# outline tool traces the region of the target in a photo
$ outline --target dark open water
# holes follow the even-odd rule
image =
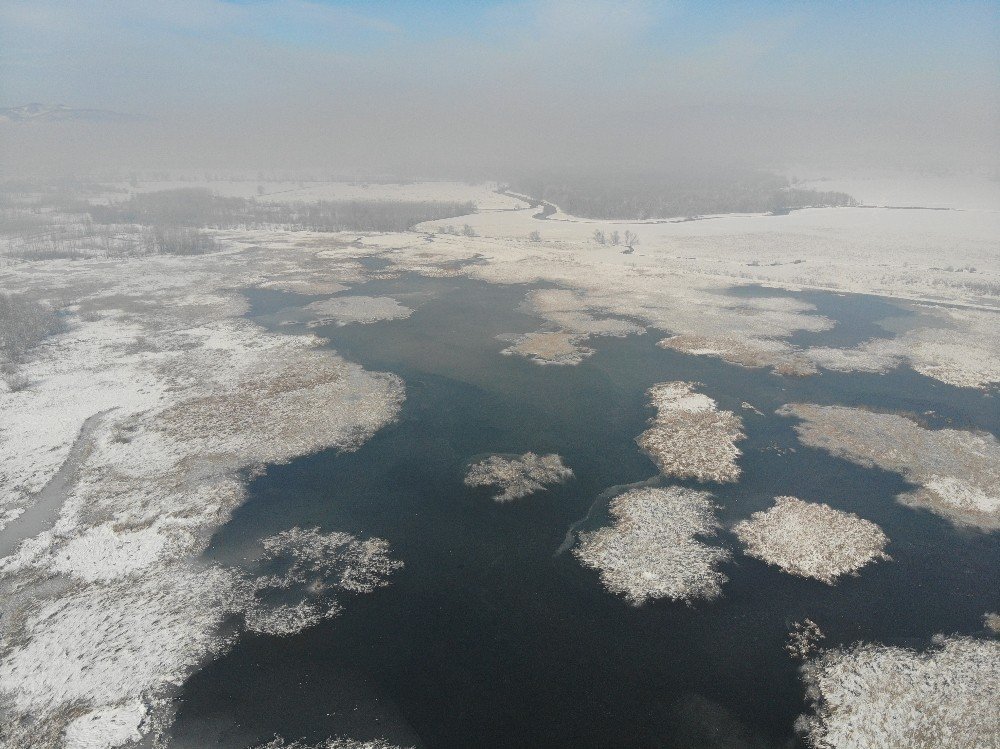
[[[535,330],[540,321],[517,309],[529,287],[411,278],[367,284],[348,293],[388,294],[418,309],[408,320],[318,329],[344,357],[403,377],[408,395],[399,420],[351,455],[325,452],[272,468],[251,483],[248,501],[215,536],[208,557],[235,566],[260,539],[296,525],[385,538],[405,565],[386,588],[364,596],[343,596],[344,614],[291,638],[244,635],[226,655],[194,675],[184,687],[172,745],[242,747],[280,735],[314,742],[336,735],[426,747],[796,747],[792,722],[806,709],[796,664],[782,649],[791,623],[808,616],[820,624],[830,645],[866,640],[925,648],[934,633],[980,633],[982,613],[998,608],[998,543],[985,534],[957,530],[938,516],[898,506],[892,497],[907,488],[898,475],[858,467],[797,443],[790,420],[772,415],[784,403],[801,401],[869,406],[919,414],[932,410],[931,425],[999,429],[997,398],[933,382],[907,369],[881,375],[823,373],[809,378],[784,378],[655,347],[659,334],[591,340],[598,353],[578,367],[538,366],[522,358],[501,356],[497,334]],[[569,552],[555,555],[567,531],[608,487],[647,480],[657,472],[633,443],[651,414],[643,393],[651,384],[676,379],[700,381],[706,393],[745,418],[744,479],[736,486],[713,486],[727,527],[786,493],[828,503],[877,522],[890,537],[891,562],[875,564],[833,587],[787,575],[740,554],[727,531],[720,536],[734,551],[722,599],[689,606],[662,600],[636,609],[602,589],[596,572],[582,568]],[[485,452],[527,452],[559,452],[576,473],[575,481],[503,506],[461,482],[468,458]],[[904,313],[882,300],[811,293],[804,297],[844,324],[802,341],[819,345],[847,345],[885,333],[875,320]],[[266,322],[278,310],[316,299],[277,292],[252,292],[253,315]],[[605,503],[599,502],[585,528],[602,524]],[[765,416],[739,408],[747,400]],[[753,289],[740,294],[783,293]]]

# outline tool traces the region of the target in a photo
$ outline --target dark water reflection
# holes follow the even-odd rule
[[[217,534],[208,553],[213,560],[236,565],[261,538],[296,525],[386,538],[405,566],[386,588],[364,596],[344,596],[344,614],[291,638],[243,636],[226,656],[207,666],[185,684],[173,745],[239,747],[277,735],[314,741],[337,735],[432,747],[794,747],[793,721],[805,709],[796,664],[782,650],[790,623],[808,616],[820,624],[830,645],[865,640],[925,647],[934,633],[978,633],[983,613],[998,605],[998,545],[985,534],[957,530],[934,515],[903,508],[891,498],[907,487],[898,475],[858,467],[797,443],[790,420],[772,414],[786,402],[842,403],[934,415],[935,423],[998,430],[996,398],[942,385],[904,368],[886,375],[822,373],[811,378],[786,378],[657,348],[658,334],[592,340],[597,353],[578,367],[538,366],[520,358],[501,356],[497,334],[535,330],[539,321],[517,308],[529,288],[493,286],[465,280],[406,279],[370,283],[351,293],[392,296],[417,310],[409,320],[318,329],[336,350],[370,369],[396,372],[406,381],[407,397],[400,419],[353,454],[326,452],[272,468],[250,485],[249,500]],[[633,444],[650,414],[643,391],[654,383],[674,379],[701,381],[704,392],[745,417],[744,478],[737,486],[713,486],[727,527],[785,494],[826,502],[879,523],[890,538],[893,561],[872,566],[833,587],[789,576],[739,554],[728,532],[719,539],[735,549],[722,599],[690,606],[662,601],[634,609],[602,589],[595,572],[582,568],[569,553],[555,554],[567,533],[607,487],[647,480],[657,472]],[[557,451],[576,472],[575,481],[502,506],[462,484],[462,469],[472,454]],[[822,314],[848,321],[837,334],[814,334],[816,346],[866,339],[879,316],[901,313],[884,302],[865,302],[863,320],[842,299],[811,292]],[[253,315],[264,316],[314,298],[275,292],[252,292]],[[602,505],[586,525],[601,524]],[[764,415],[740,408],[747,401]]]

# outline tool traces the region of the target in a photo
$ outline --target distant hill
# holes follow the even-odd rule
[[[98,123],[127,122],[138,121],[143,119],[134,115],[120,113],[108,110],[75,108],[62,104],[53,105],[38,103],[30,103],[22,106],[6,108],[0,108],[0,123],[9,122],[19,123],[48,122],[79,122]]]

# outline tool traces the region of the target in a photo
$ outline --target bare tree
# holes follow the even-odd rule
[[[541,236],[539,231],[535,230],[529,233],[528,237],[531,242],[537,242],[541,241]]]
[[[616,246],[621,243],[621,238],[619,233],[616,229],[610,233],[609,240],[611,245]]]
[[[639,244],[639,239],[637,235],[633,232],[627,229],[624,234],[624,243],[630,250],[634,249],[635,245]]]
[[[607,241],[606,237],[603,231],[599,229],[595,229],[593,236],[595,242],[601,245],[605,245]]]
[[[467,237],[474,237],[479,236],[475,230],[471,225],[465,224],[462,230],[462,234]]]

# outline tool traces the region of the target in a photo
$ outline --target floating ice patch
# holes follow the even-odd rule
[[[992,434],[948,429],[927,429],[900,415],[874,412],[856,408],[805,404],[789,404],[778,410],[778,414],[801,419],[794,429],[803,443],[865,466],[875,466],[902,474],[910,482],[921,486],[916,491],[897,496],[898,501],[907,506],[926,508],[956,523],[991,531],[1000,528],[1000,444]]]
[[[414,310],[399,303],[391,297],[358,296],[337,297],[307,304],[305,310],[316,317],[312,324],[335,323],[339,325],[354,323],[367,324],[385,320],[394,320],[408,318]]]
[[[814,747],[825,749],[942,749],[946,747],[981,749],[996,747],[1000,731],[1000,692],[997,688],[997,675],[1000,671],[1000,641],[958,637],[937,639],[936,648],[924,652],[867,644],[829,651],[804,665],[802,672],[814,713],[800,718],[796,725]]]
[[[872,561],[889,558],[884,549],[888,539],[878,526],[853,514],[836,510],[825,504],[811,503],[790,496],[776,497],[772,509],[754,514],[734,527],[733,532],[742,543],[746,554],[776,566],[793,575],[814,578],[832,585],[840,575],[854,572]]]
[[[495,487],[501,491],[494,499],[498,502],[508,502],[545,489],[547,485],[564,482],[573,477],[573,471],[564,464],[560,456],[556,454],[537,455],[531,451],[517,457],[491,456],[470,466],[463,482],[468,486],[484,486]]]
[[[637,443],[653,460],[663,474],[702,481],[733,482],[739,479],[740,469],[736,462],[741,453],[735,443],[745,438],[740,417],[731,412],[718,410],[715,401],[705,395],[695,392],[695,384],[677,381],[657,384],[648,390],[650,404],[658,410],[651,422],[651,426],[637,438]]]
[[[584,566],[599,570],[602,582],[610,592],[622,596],[636,607],[651,599],[664,598],[687,601],[699,598],[713,599],[719,595],[726,576],[717,569],[718,564],[730,557],[727,550],[700,542],[697,537],[713,536],[719,527],[715,514],[715,507],[708,493],[679,487],[636,489],[621,495],[611,502],[610,511],[615,520],[614,524],[580,536],[580,542],[573,552]]]
[[[263,540],[264,553],[256,564],[263,573],[252,582],[253,596],[245,617],[247,627],[253,631],[282,635],[293,634],[339,613],[342,608],[335,596],[339,592],[368,593],[388,584],[388,576],[402,567],[403,563],[390,558],[388,542],[376,538],[360,540],[349,534],[336,532],[323,534],[316,529],[294,528]],[[287,603],[289,599],[297,600],[294,604]]]

